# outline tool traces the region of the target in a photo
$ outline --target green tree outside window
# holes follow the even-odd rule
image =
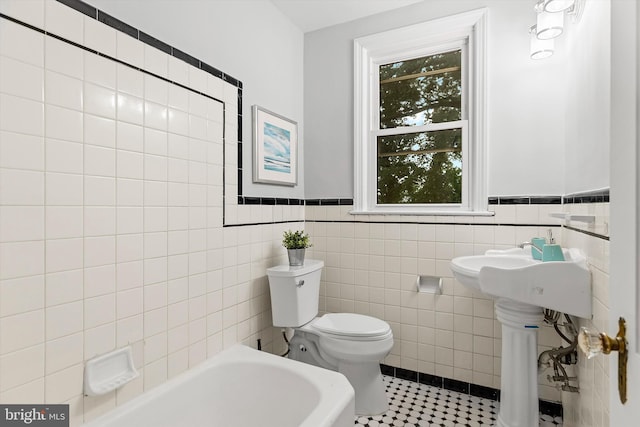
[[[382,204],[428,204],[461,203],[462,197],[462,128],[419,132],[408,130],[402,133],[377,137],[377,203]],[[386,64],[379,67],[380,98],[379,115],[380,129],[408,128],[432,124],[458,121],[463,119],[462,96],[462,51],[458,49],[419,58]]]

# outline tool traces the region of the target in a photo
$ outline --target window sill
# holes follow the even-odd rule
[[[475,216],[486,217],[495,216],[495,212],[491,211],[450,211],[444,210],[422,211],[408,211],[394,210],[388,209],[390,210],[353,210],[348,213],[351,215],[386,215],[421,216]]]

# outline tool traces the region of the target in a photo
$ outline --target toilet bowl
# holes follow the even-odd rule
[[[388,410],[388,404],[379,364],[382,359],[389,353],[393,345],[392,331],[387,323],[373,317],[348,313],[330,313],[314,319],[301,327],[294,329],[294,335],[291,340],[289,358],[337,371],[345,375],[354,388],[356,414],[369,416],[383,414]],[[360,327],[357,332],[347,326],[356,324]],[[326,328],[327,323],[331,324],[331,328]]]
[[[270,286],[272,305],[273,326],[294,328],[294,334],[290,341],[289,358],[337,371],[345,375],[354,388],[356,414],[369,416],[383,414],[389,409],[379,364],[389,353],[393,345],[393,335],[389,324],[379,319],[369,316],[351,313],[329,313],[317,318],[320,276],[324,262],[316,260],[306,260],[303,267],[276,266],[267,270]]]

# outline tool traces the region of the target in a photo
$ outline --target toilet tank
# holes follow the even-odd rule
[[[273,325],[277,327],[298,327],[310,322],[318,313],[318,306],[321,271],[324,265],[324,261],[307,259],[302,266],[293,267],[286,264],[273,267],[267,269],[271,298]]]

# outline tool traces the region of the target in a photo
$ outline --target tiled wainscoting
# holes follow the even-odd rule
[[[595,216],[596,222],[590,225],[572,222],[570,228],[563,229],[563,245],[580,248],[587,254],[592,276],[593,308],[593,320],[579,319],[578,326],[591,327],[604,332],[617,330],[617,325],[609,325],[609,243],[608,239],[609,203],[592,203],[567,205],[565,211],[576,214],[590,214]],[[609,382],[610,370],[609,366],[610,356],[599,355],[590,360],[580,355],[577,365],[572,367],[570,373],[578,376],[581,394],[563,392],[562,397],[564,413],[564,427],[581,427],[586,426],[609,427],[609,399],[610,391]]]
[[[548,228],[552,229],[557,241],[565,246],[581,248],[587,256],[593,276],[593,298],[594,324],[601,330],[607,330],[608,300],[608,203],[523,204],[489,205],[496,215],[492,217],[432,217],[354,216],[349,214],[351,206],[306,206],[306,227],[314,243],[309,256],[325,260],[321,303],[325,311],[351,311],[375,316],[390,322],[394,332],[395,344],[385,364],[487,387],[500,388],[501,328],[495,316],[492,299],[469,290],[454,280],[448,264],[453,257],[484,253],[487,249],[511,248],[535,236],[545,236]],[[547,379],[547,371],[539,376],[540,399],[558,402],[563,399],[569,425],[577,419],[574,425],[606,425],[608,410],[606,406],[608,366],[603,356],[588,362],[579,354],[578,375],[581,394],[561,393]],[[443,278],[443,294],[439,295],[415,292],[417,275],[430,275]],[[588,225],[572,222],[561,228],[562,222],[551,218],[549,214],[558,212],[591,213],[596,217],[596,223]],[[551,326],[544,324],[539,331],[539,352],[563,344]],[[593,381],[604,384],[606,388],[594,387]]]

